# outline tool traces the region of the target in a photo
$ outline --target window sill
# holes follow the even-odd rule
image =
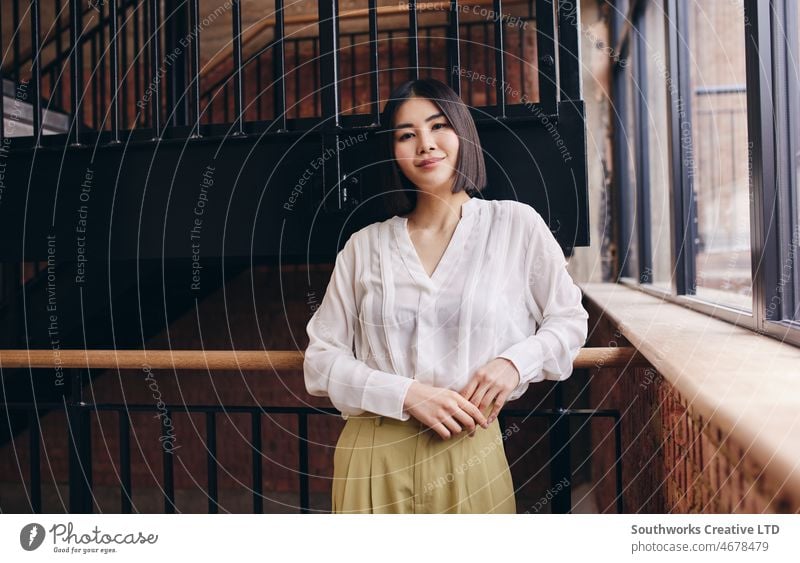
[[[779,484],[779,492],[800,499],[800,357],[800,349],[754,332],[621,284],[607,283],[580,284],[587,300],[598,308],[677,391],[687,400],[689,411],[702,416],[722,432],[722,439],[730,439],[739,444],[764,471],[772,482]]]

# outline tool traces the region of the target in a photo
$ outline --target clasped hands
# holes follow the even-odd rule
[[[446,440],[466,429],[472,438],[478,425],[485,429],[493,422],[510,394],[520,383],[520,374],[512,362],[504,358],[495,358],[477,370],[464,389],[459,392],[433,386],[415,381],[409,386],[402,408],[412,416],[439,434],[442,439]],[[484,415],[484,411],[494,401],[494,406],[488,417]]]

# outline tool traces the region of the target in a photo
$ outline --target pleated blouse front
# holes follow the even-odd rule
[[[497,356],[509,359],[520,370],[520,383],[507,400],[519,398],[532,382],[548,379],[563,380],[571,375],[573,360],[586,339],[588,315],[581,304],[581,293],[567,272],[565,257],[541,216],[530,206],[514,201],[473,198],[462,205],[462,215],[433,274],[429,276],[420,261],[407,229],[407,219],[399,216],[367,226],[351,236],[338,254],[325,296],[306,327],[309,339],[304,361],[305,384],[311,396],[327,396],[345,418],[365,411],[406,421],[411,416],[402,408],[405,395],[413,380],[456,391],[463,389],[477,369]]]

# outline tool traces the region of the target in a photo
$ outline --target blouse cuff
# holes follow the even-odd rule
[[[403,405],[408,389],[415,380],[379,370],[374,370],[368,377],[364,390],[362,402],[362,408],[367,411],[403,421],[410,420],[410,414],[403,410]]]
[[[522,385],[526,385],[537,378],[543,370],[543,357],[541,344],[535,335],[513,345],[497,356],[503,358],[512,362],[519,372],[520,378],[518,387]]]

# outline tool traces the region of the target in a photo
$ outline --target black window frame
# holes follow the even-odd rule
[[[786,63],[799,58],[797,19],[797,7],[793,0],[744,0],[744,22],[749,160],[751,273],[753,283],[751,312],[696,296],[697,210],[693,183],[691,134],[686,135],[684,129],[692,127],[691,100],[689,89],[688,0],[663,0],[668,80],[663,84],[648,85],[644,47],[646,43],[645,12],[653,4],[644,0],[632,0],[625,3],[626,12],[619,11],[620,2],[612,3],[611,36],[619,58],[613,67],[612,86],[614,121],[614,175],[619,215],[617,227],[618,282],[712,316],[795,345],[800,345],[800,270],[796,245],[800,229],[796,199],[800,194],[795,154],[800,148],[800,83]],[[666,87],[668,104],[669,176],[672,275],[671,292],[652,282],[652,260],[648,136],[647,121],[642,118],[650,87]],[[628,176],[628,147],[623,136],[628,103],[633,103],[636,164],[634,186]],[[629,249],[626,241],[635,227],[637,231],[639,269],[635,272],[626,258]],[[633,101],[627,99],[623,59],[630,56],[636,89]],[[636,224],[629,204],[632,190],[637,203]]]

